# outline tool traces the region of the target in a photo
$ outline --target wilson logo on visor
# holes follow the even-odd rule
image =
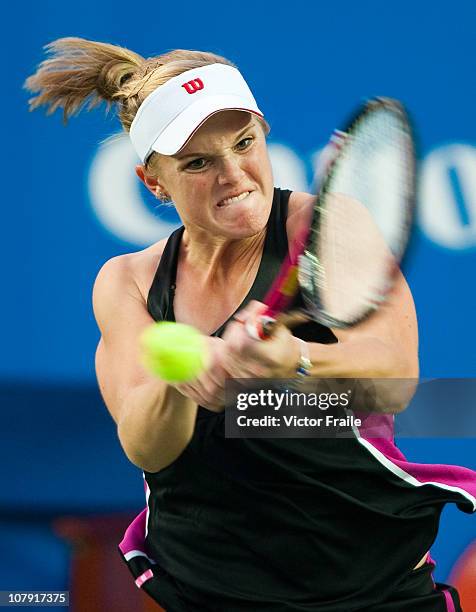
[[[203,89],[204,87],[203,81],[199,78],[197,78],[183,84],[182,87],[190,94],[196,93],[198,91]]]

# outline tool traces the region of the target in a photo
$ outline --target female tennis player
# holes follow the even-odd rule
[[[300,370],[323,377],[366,377],[417,378],[418,372],[416,316],[409,288],[400,274],[385,306],[349,331],[330,329],[310,321],[292,331],[281,325],[266,343],[250,339],[242,322],[261,313],[263,297],[275,278],[290,242],[308,215],[312,195],[275,188],[265,139],[269,128],[244,78],[231,62],[212,53],[178,50],[148,59],[119,46],[66,37],[49,45],[50,56],[27,81],[27,87],[37,94],[30,107],[63,108],[66,119],[88,102],[116,104],[120,120],[140,158],[136,174],[156,198],[174,203],[184,225],[169,237],[140,252],[114,258],[102,267],[94,287],[94,309],[102,336],[97,351],[97,374],[102,395],[118,428],[119,439],[128,458],[144,471],[147,506],[131,525],[119,547],[138,584],[168,612],[212,611],[327,612],[425,612],[461,609],[454,588],[432,582],[433,563],[428,552],[436,536],[440,514],[445,503],[454,502],[467,513],[476,509],[475,475],[466,468],[410,464],[390,440],[334,439],[224,439],[224,383],[227,376],[291,378]],[[146,327],[160,319],[191,324],[206,336],[211,357],[207,370],[190,384],[171,385],[149,374],[141,367],[138,338]]]

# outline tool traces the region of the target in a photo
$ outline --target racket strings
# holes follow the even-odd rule
[[[325,183],[320,198],[320,221],[313,234],[312,249],[319,271],[314,280],[315,288],[325,318],[351,323],[382,303],[390,287],[407,240],[409,220],[406,202],[410,197],[413,184],[413,153],[411,136],[400,112],[383,107],[363,115],[350,131]]]

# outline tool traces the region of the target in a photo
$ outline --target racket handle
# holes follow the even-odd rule
[[[277,325],[280,324],[285,325],[289,330],[308,321],[312,318],[309,313],[303,309],[295,309],[287,312],[278,313],[274,316],[264,314],[260,316],[257,322],[246,322],[245,325],[246,330],[250,337],[257,340],[264,340],[268,339],[272,336]]]
[[[271,337],[274,329],[278,321],[273,317],[264,315],[260,317],[256,323],[247,322],[245,323],[247,333],[253,338],[257,340],[265,340]]]

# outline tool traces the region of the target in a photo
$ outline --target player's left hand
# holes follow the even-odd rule
[[[281,324],[276,325],[270,338],[265,340],[257,340],[251,337],[247,330],[247,325],[256,326],[260,316],[266,309],[266,305],[260,302],[252,301],[246,307],[236,314],[233,321],[229,323],[223,336],[228,350],[228,361],[225,367],[233,378],[294,378],[300,358],[301,352],[298,339],[294,337],[287,327]]]

